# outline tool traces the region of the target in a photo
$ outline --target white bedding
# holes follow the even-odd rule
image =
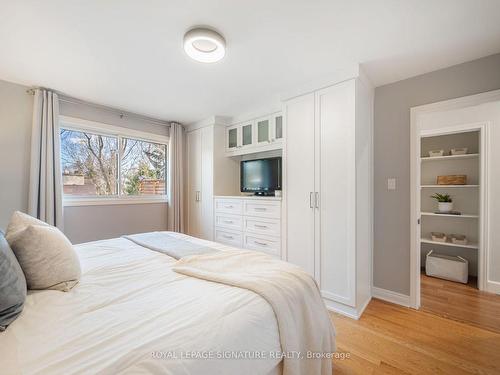
[[[124,238],[75,245],[82,267],[81,282],[71,292],[47,291],[34,291],[29,293],[22,315],[0,336],[0,368],[2,374],[120,374],[260,374],[281,373],[281,360],[274,358],[258,359],[210,359],[186,358],[187,355],[242,355],[237,351],[249,351],[248,355],[254,356],[260,352],[281,352],[276,319],[272,308],[263,298],[247,290],[180,275],[172,271],[171,267],[175,260],[167,255],[148,250]],[[229,247],[178,234],[179,237],[222,249]],[[178,358],[172,358],[174,349]]]

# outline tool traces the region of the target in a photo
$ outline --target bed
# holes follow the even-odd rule
[[[0,337],[0,366],[5,374],[132,374],[281,374],[282,368],[280,338],[276,317],[271,305],[257,294],[245,289],[199,279],[176,273],[171,269],[176,260],[169,256],[146,248],[125,238],[117,238],[74,246],[83,268],[80,283],[69,293],[55,291],[30,291],[22,314]],[[172,234],[181,239],[221,250],[232,249],[227,246],[179,234]],[[259,359],[259,353],[266,354]]]

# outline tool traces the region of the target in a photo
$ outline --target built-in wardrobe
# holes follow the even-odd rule
[[[316,278],[327,307],[355,318],[359,317],[371,298],[372,232],[372,180],[373,88],[364,77],[360,76],[349,80],[286,100],[284,104],[285,128],[284,189],[285,211],[283,229],[286,234],[284,255],[287,260],[302,267]]]
[[[201,124],[186,133],[186,174],[187,178],[186,189],[186,233],[196,237],[208,240],[213,240],[214,226],[214,195],[232,195],[239,191],[239,162],[225,156],[225,123],[217,121],[217,116],[209,121]]]

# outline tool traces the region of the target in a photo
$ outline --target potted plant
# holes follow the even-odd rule
[[[443,213],[452,211],[453,209],[453,204],[451,196],[449,194],[445,194],[435,193],[435,194],[431,196],[431,198],[436,199],[438,203],[438,211]]]

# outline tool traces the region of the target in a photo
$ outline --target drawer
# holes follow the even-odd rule
[[[215,231],[215,242],[217,242],[241,248],[243,244],[243,234],[240,232],[228,231],[224,229],[216,228]]]
[[[245,200],[244,203],[244,209],[243,211],[244,215],[260,217],[269,218],[274,218],[279,219],[281,215],[281,202],[277,201],[267,201],[249,200]]]
[[[281,221],[278,219],[269,219],[263,218],[249,217],[245,216],[243,220],[243,227],[245,232],[250,232],[256,234],[260,234],[274,236],[280,236],[281,232]]]
[[[255,236],[251,234],[244,234],[244,240],[243,247],[247,249],[256,250],[264,252],[275,256],[280,257],[281,253],[281,242],[280,238],[275,238],[260,236]]]
[[[232,230],[241,231],[243,228],[243,217],[239,215],[235,215],[216,213],[215,216],[215,226],[217,227],[226,228]]]
[[[218,213],[225,213],[232,214],[241,215],[243,211],[243,203],[241,200],[221,199],[215,199],[215,212]]]

